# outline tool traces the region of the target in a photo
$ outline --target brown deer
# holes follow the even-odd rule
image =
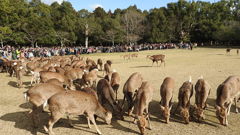
[[[157,63],[157,67],[158,65],[159,60],[161,62],[160,65],[160,67],[163,62],[164,64],[164,68],[165,66],[165,56],[165,55],[161,54],[157,55],[147,56],[151,61],[152,59],[153,64],[152,62],[152,67],[155,61]]]
[[[143,77],[142,76],[139,72],[136,72],[132,74],[125,83],[123,89],[124,98],[123,99],[122,108],[123,108],[125,100],[127,100],[128,106],[128,115],[130,116],[132,114],[134,103],[133,101],[135,100],[138,89],[141,87],[143,81]]]
[[[190,100],[193,94],[193,84],[191,82],[191,76],[189,80],[189,81],[184,82],[182,86],[180,87],[178,95],[178,104],[176,110],[174,111],[175,113],[178,108],[180,109],[180,114],[187,125],[188,123],[189,125],[189,121],[190,113],[189,115],[190,104]]]
[[[204,120],[205,118],[204,114],[204,110],[207,106],[207,99],[210,94],[211,88],[209,84],[202,78],[200,78],[197,82],[195,86],[195,110],[198,121]]]
[[[230,55],[231,48],[227,48],[226,50],[226,54]]]
[[[99,58],[97,61],[97,65],[99,65],[99,71],[102,71],[103,69],[103,63],[102,59]]]
[[[172,106],[173,90],[174,92],[175,83],[174,79],[170,77],[166,77],[163,82],[160,88],[160,93],[161,99],[160,104],[160,108],[162,111],[162,113],[166,123],[169,123],[170,114]]]
[[[236,113],[238,113],[237,102],[238,99],[240,95],[240,77],[238,76],[229,76],[223,83],[218,86],[217,91],[216,108],[216,115],[221,124],[227,126],[228,124],[227,115],[231,114],[230,113],[230,109],[233,102],[235,101]]]
[[[137,124],[140,131],[142,135],[144,135],[145,131],[145,128],[148,126],[149,129],[152,129],[150,122],[150,118],[149,109],[149,104],[152,100],[152,98],[154,90],[150,84],[150,83],[146,81],[145,83],[144,81],[139,89],[135,100],[134,111],[136,115],[134,122],[135,121],[137,120]],[[147,121],[148,119],[148,123]]]
[[[109,82],[105,79],[102,79],[98,81],[97,88],[97,93],[99,100],[100,103],[104,106],[105,104],[109,104],[115,112],[117,112],[119,118],[123,120],[123,116],[121,107],[119,105],[115,99],[115,95],[114,91]]]
[[[101,133],[95,121],[94,116],[95,115],[106,121],[107,125],[111,123],[112,115],[112,113],[103,108],[101,104],[99,103],[97,99],[93,94],[80,91],[65,91],[67,92],[62,92],[58,93],[53,96],[48,100],[49,107],[50,113],[51,111],[51,116],[48,122],[48,129],[45,125],[44,127],[45,131],[49,133],[50,134],[55,134],[52,130],[53,125],[62,117],[66,114],[71,115],[81,115],[85,114],[87,116],[88,120],[88,124],[89,128],[91,128],[90,121],[93,123],[96,129],[98,134],[102,134]],[[70,124],[72,124],[71,123],[70,119],[68,119]]]
[[[105,79],[109,81],[111,86],[112,86],[112,87],[114,91],[116,96],[115,100],[117,101],[118,89],[120,85],[120,80],[121,82],[120,76],[118,72],[115,71],[117,70],[112,70],[114,71],[110,73],[105,76]]]
[[[43,110],[43,106],[44,102],[45,102],[52,96],[57,93],[66,90],[62,87],[54,84],[49,83],[45,83],[41,84],[38,84],[31,88],[23,94],[25,98],[27,102],[28,100],[32,105],[33,103],[32,111],[30,111],[30,115],[31,115],[34,126],[35,127],[37,127],[39,122],[39,113]]]

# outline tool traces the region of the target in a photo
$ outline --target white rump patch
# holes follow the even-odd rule
[[[113,69],[113,73],[116,72],[117,72],[116,69]]]
[[[21,66],[18,68],[23,69],[23,67]]]
[[[17,65],[16,61],[15,63],[14,61],[13,65]]]

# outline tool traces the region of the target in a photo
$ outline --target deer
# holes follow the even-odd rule
[[[115,71],[117,70],[113,70],[113,71],[105,76],[104,79],[108,80],[110,83],[110,84],[112,87],[114,91],[116,96],[115,100],[117,101],[118,100],[117,97],[118,93],[118,89],[120,85],[120,80],[121,82],[120,76],[118,72]]]
[[[211,88],[207,81],[202,78],[204,77],[200,77],[195,85],[195,110],[198,121],[200,122],[200,121],[205,119],[204,113],[204,109],[206,109],[207,105],[207,99],[210,94]]]
[[[98,75],[97,76],[98,72],[98,69],[94,68],[96,69],[94,69],[91,71],[90,72],[84,71],[84,73],[82,77],[82,79],[85,84],[86,85],[90,87],[96,87],[96,83]]]
[[[185,122],[185,124],[189,124],[189,120],[190,114],[189,115],[190,104],[190,100],[193,94],[193,85],[191,81],[191,76],[189,80],[189,81],[184,82],[182,85],[179,90],[178,97],[178,104],[176,110],[173,112],[176,112],[179,107],[180,111],[180,114]]]
[[[157,64],[158,67],[158,61],[162,62],[160,63],[160,67],[163,62],[164,64],[164,68],[165,66],[165,55],[161,54],[157,55],[147,56],[151,61],[152,59],[153,64],[152,62],[152,67],[155,61]]]
[[[33,105],[32,109],[33,110],[29,112],[30,116],[31,116],[34,127],[38,127],[39,121],[39,114],[43,109],[43,105],[50,97],[59,92],[64,91],[66,90],[62,87],[61,86],[49,83],[41,83],[43,84],[38,84],[28,90],[29,91],[24,92],[24,96],[26,101],[31,103]]]
[[[170,77],[166,77],[163,82],[160,88],[160,94],[161,98],[160,103],[160,108],[161,110],[166,123],[169,123],[170,114],[172,106],[172,101],[173,95],[175,84],[175,83],[174,79]]]
[[[138,89],[141,87],[143,81],[143,77],[142,76],[139,72],[136,72],[132,74],[125,83],[123,89],[124,98],[123,99],[122,107],[123,109],[125,100],[127,100],[128,106],[128,115],[131,116],[133,109],[134,104],[134,100],[135,100]]]
[[[99,70],[102,71],[103,69],[103,63],[102,59],[99,58],[97,61],[97,65],[99,65]]]
[[[235,106],[236,108],[235,112],[238,113],[237,102],[238,99],[240,95],[240,76],[229,76],[225,81],[218,86],[217,91],[217,95],[215,109],[216,107],[216,115],[221,125],[228,126],[228,122],[227,117],[230,113],[231,106],[233,102],[235,102]]]
[[[61,92],[56,94],[50,98],[47,102],[51,115],[47,126],[44,126],[45,131],[52,135],[54,133],[52,129],[54,124],[61,118],[65,115],[63,114],[72,115],[86,115],[88,120],[88,127],[91,128],[90,121],[93,123],[98,134],[102,134],[97,125],[94,118],[94,115],[96,115],[102,119],[108,124],[111,124],[112,114],[111,112],[106,110],[98,101],[96,97],[93,94],[80,91],[64,91],[66,92]],[[72,124],[68,116],[69,123],[70,125]]]
[[[99,100],[100,103],[104,106],[105,104],[109,104],[115,112],[117,112],[119,118],[123,120],[124,118],[123,119],[122,109],[119,105],[115,99],[115,94],[113,89],[108,80],[104,79],[102,79],[98,81],[97,88],[97,93]]]
[[[227,48],[226,50],[226,54],[230,55],[231,48]]]
[[[147,127],[151,130],[152,129],[150,121],[149,106],[149,104],[152,100],[152,98],[154,90],[150,84],[150,83],[146,81],[142,83],[141,86],[138,91],[137,94],[134,105],[134,110],[135,114],[134,123],[137,123],[137,125],[142,135],[144,135],[145,131],[146,126]],[[147,121],[148,119],[148,123]]]

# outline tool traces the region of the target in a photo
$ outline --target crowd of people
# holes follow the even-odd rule
[[[49,57],[54,56],[73,55],[85,54],[94,53],[103,53],[122,52],[134,52],[146,50],[152,50],[169,49],[180,48],[182,47],[178,45],[180,44],[168,43],[161,43],[157,44],[150,44],[130,45],[125,45],[107,46],[109,47],[102,46],[98,46],[96,47],[92,46],[87,48],[83,47],[39,47],[35,48],[27,47],[15,47],[7,45],[1,48],[0,49],[0,57],[3,57],[9,59],[15,60],[21,57],[29,58],[34,57]]]

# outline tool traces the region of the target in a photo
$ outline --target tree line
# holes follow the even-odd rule
[[[56,45],[60,46],[69,45],[81,45],[85,46],[92,45],[105,45],[151,43],[163,43],[170,42],[174,43],[189,42],[219,44],[235,44],[240,43],[240,0],[222,0],[214,3],[199,1],[190,1],[180,0],[174,3],[168,3],[166,7],[155,8],[148,11],[146,10],[142,11],[135,6],[130,6],[125,9],[117,9],[113,11],[106,11],[102,8],[98,7],[92,12],[85,9],[77,11],[73,8],[70,2],[65,1],[60,4],[55,2],[50,5],[45,4],[38,0],[33,0],[29,2],[28,0],[0,0],[0,43],[2,46],[6,44],[17,45],[28,45],[34,46],[45,45],[49,46]]]

